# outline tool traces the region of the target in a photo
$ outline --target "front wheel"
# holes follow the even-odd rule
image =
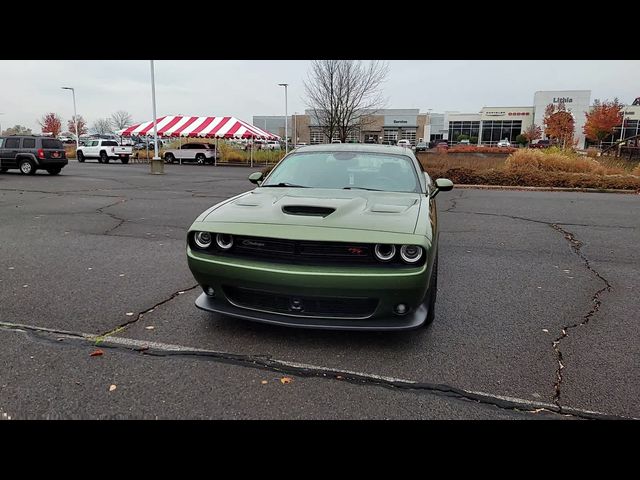
[[[46,171],[51,175],[57,175],[61,172],[61,168],[51,168]]]
[[[423,326],[426,327],[430,325],[434,321],[435,317],[435,307],[437,292],[437,279],[438,259],[438,255],[436,254],[432,270],[432,274],[431,283],[429,291],[428,309],[428,313],[427,318]]]
[[[100,151],[100,157],[101,163],[105,163],[105,164],[109,163],[109,158],[106,152],[102,151],[101,153]]]
[[[78,151],[76,157],[78,162],[83,163],[85,161],[85,157],[82,151]]]
[[[168,153],[166,154],[165,155],[165,163],[169,164],[170,162],[171,164],[175,162],[175,157],[173,154],[169,153]]]
[[[20,170],[22,174],[34,175],[36,171],[36,167],[35,166],[31,160],[22,160],[19,165]]]
[[[199,154],[196,156],[196,160],[199,165],[203,165],[205,162],[205,157],[203,154]]]

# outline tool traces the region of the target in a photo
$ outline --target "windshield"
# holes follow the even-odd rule
[[[420,186],[412,160],[408,156],[362,152],[340,151],[294,153],[285,158],[271,173],[261,187],[292,186],[340,189],[360,189],[402,192],[420,192]]]

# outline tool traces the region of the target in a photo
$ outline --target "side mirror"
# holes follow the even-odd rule
[[[452,181],[448,179],[442,178],[440,178],[435,181],[435,185],[436,187],[434,191],[430,194],[430,198],[434,198],[440,191],[448,191],[452,190],[454,185]]]
[[[250,182],[257,185],[260,185],[263,177],[263,173],[261,172],[255,172],[251,174],[250,174],[248,178],[249,178]]]

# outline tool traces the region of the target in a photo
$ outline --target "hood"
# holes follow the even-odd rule
[[[286,188],[258,188],[222,204],[210,212],[203,221],[208,222],[251,223],[282,225],[294,225],[380,231],[396,233],[414,233],[422,199],[422,195],[415,193],[378,192],[361,190],[305,189]]]

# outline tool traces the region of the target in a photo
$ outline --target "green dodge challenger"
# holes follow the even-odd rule
[[[392,146],[352,144],[330,144],[300,147],[284,157],[264,179],[259,171],[248,178],[259,187],[215,205],[196,218],[187,235],[188,266],[203,290],[195,305],[204,310],[249,320],[296,327],[359,330],[407,330],[430,324],[433,320],[437,286],[438,232],[435,198],[439,191],[451,190],[454,184],[446,179],[431,180],[410,149]]]

